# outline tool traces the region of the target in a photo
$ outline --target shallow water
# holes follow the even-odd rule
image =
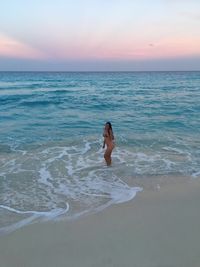
[[[200,177],[200,169],[199,134],[200,130],[200,72],[149,72],[127,73],[51,73],[45,72],[31,73],[1,72],[0,77],[0,214],[0,222],[1,232],[8,232],[29,223],[41,220],[75,218],[83,214],[96,211],[112,204],[127,201],[133,198],[137,192],[141,190],[151,177],[159,177],[162,182],[176,176],[183,177]],[[113,153],[113,164],[111,168],[106,167],[103,159],[102,138],[102,131],[105,121],[112,121],[116,142],[116,147]],[[157,187],[157,179],[152,178],[151,183]],[[133,186],[127,185],[128,178],[131,182]]]

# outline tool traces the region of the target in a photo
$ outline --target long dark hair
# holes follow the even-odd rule
[[[108,124],[110,129],[111,129],[112,132],[113,130],[112,131],[112,126],[111,122],[110,123],[109,121],[105,123]]]
[[[111,134],[114,139],[114,137],[111,121],[110,123],[109,121],[105,123],[109,125],[108,133],[110,136]]]

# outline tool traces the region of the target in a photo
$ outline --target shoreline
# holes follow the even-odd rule
[[[185,182],[164,186],[157,190],[144,190],[138,194],[134,199],[128,202],[111,206],[101,212],[85,216],[73,221],[50,222],[38,224],[29,225],[5,236],[0,236],[0,264],[5,267],[18,266],[36,267],[74,266],[78,267],[103,266],[160,267],[186,267],[190,266],[195,267],[199,267],[200,263],[200,236],[199,227],[200,219],[199,208],[200,196],[199,192],[200,188],[200,181],[196,179]]]

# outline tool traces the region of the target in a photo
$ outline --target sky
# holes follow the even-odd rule
[[[0,71],[8,70],[61,71],[109,71],[184,70],[200,70],[200,0],[28,0],[16,0],[12,1],[0,0]]]

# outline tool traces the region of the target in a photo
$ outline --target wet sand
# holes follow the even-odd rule
[[[168,185],[162,187],[158,190],[144,190],[138,194],[132,201],[125,203],[112,206],[96,214],[91,214],[74,221],[36,224],[25,227],[5,236],[0,236],[0,266],[5,267],[80,267],[101,267],[105,266],[134,267],[200,267],[200,207],[200,181],[196,180],[190,180],[186,182]]]

